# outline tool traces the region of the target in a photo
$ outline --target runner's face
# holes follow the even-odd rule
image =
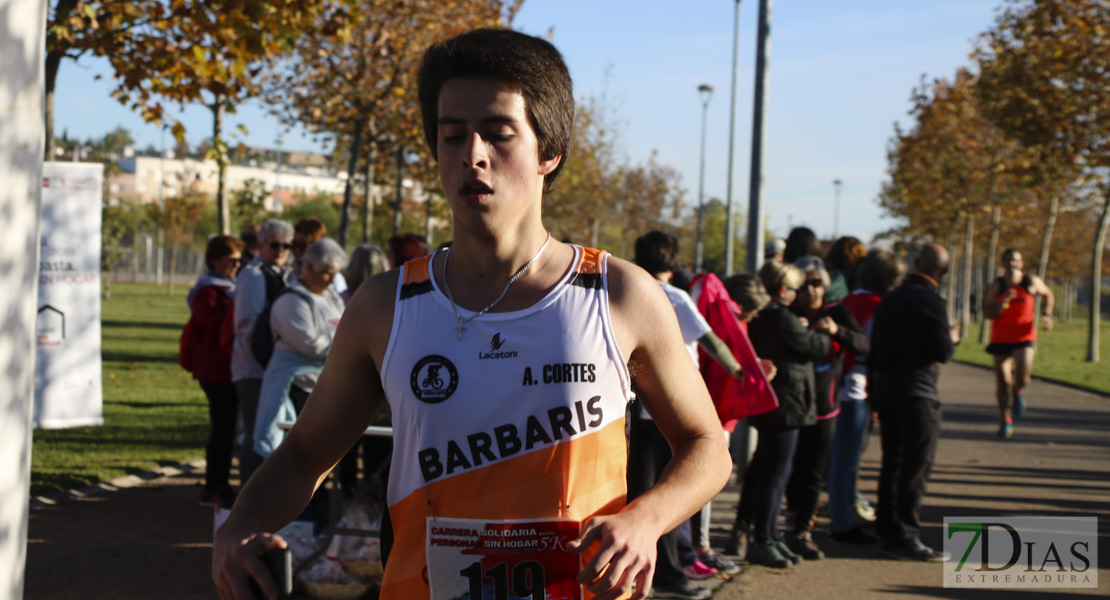
[[[437,144],[441,181],[457,222],[468,228],[481,224],[487,229],[503,227],[530,210],[538,211],[543,189],[543,177],[556,167],[561,157],[543,161],[539,158],[538,141],[528,119],[523,96],[509,84],[491,79],[464,78],[449,80],[440,90]]]
[[[1022,270],[1024,265],[1022,255],[1018,252],[1012,252],[1009,256],[1007,260],[1004,261],[1004,266],[1012,271],[1017,271]]]

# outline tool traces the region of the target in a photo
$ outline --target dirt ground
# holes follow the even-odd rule
[[[968,599],[1110,597],[1110,398],[1038,381],[1029,388],[1030,409],[1008,442],[995,439],[996,411],[993,405],[993,379],[989,371],[962,365],[947,365],[942,372],[943,434],[926,500],[924,541],[939,549],[944,516],[1099,516],[1098,588],[1061,590],[978,590],[943,587],[942,565],[893,561],[879,557],[874,549],[837,546],[825,538],[825,521],[820,522],[815,538],[829,556],[784,570],[750,567],[729,579],[712,579],[699,584],[714,588],[717,600],[748,598],[762,600],[920,598]],[[209,574],[214,511],[198,506],[203,461],[146,479],[133,478],[106,492],[37,505],[31,509],[24,598],[36,600],[75,599],[196,599],[216,597]],[[712,527],[715,545],[723,545],[737,500],[737,489],[730,484],[715,500]],[[877,433],[863,461],[862,490],[873,499],[880,455]]]

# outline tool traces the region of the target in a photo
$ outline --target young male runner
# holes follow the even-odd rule
[[[1037,336],[1034,311],[1036,296],[1045,297],[1042,312],[1042,324],[1047,331],[1053,328],[1052,313],[1055,301],[1052,290],[1037,276],[1023,273],[1024,264],[1021,253],[1013,249],[1006,249],[1002,255],[1003,274],[992,283],[987,292],[984,310],[986,318],[994,320],[991,327],[991,342],[987,347],[987,352],[993,355],[996,380],[996,392],[1001,421],[998,437],[1010,438],[1013,431],[1013,417],[1020,417],[1025,413],[1026,403],[1023,390],[1030,382]]]
[[[429,48],[420,71],[420,97],[427,141],[438,160],[442,185],[453,212],[454,242],[451,248],[365,281],[347,307],[322,374],[295,428],[244,488],[214,544],[213,576],[222,598],[249,598],[247,575],[258,580],[269,599],[277,594],[258,556],[285,543],[272,533],[297,516],[327,473],[359,437],[384,400],[390,402],[395,442],[388,501],[395,537],[382,588],[381,598],[477,597],[487,590],[534,596],[578,597],[581,583],[588,598],[646,597],[650,588],[657,538],[690,516],[724,486],[730,463],[712,404],[684,348],[675,315],[657,282],[633,264],[551,239],[540,218],[543,193],[557,175],[569,144],[574,112],[570,77],[558,51],[545,41],[508,30],[477,30]],[[656,420],[675,455],[657,485],[628,505],[625,501],[625,407],[633,391]],[[525,549],[493,565],[451,547],[468,542],[467,534],[480,535],[486,543]],[[577,577],[560,581],[557,573],[569,560]],[[530,550],[539,541],[561,552]],[[573,532],[537,538],[531,531]]]

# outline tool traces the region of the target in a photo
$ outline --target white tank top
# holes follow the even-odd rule
[[[618,512],[624,506],[626,454],[625,413],[630,394],[629,374],[613,334],[609,313],[605,252],[575,246],[574,266],[545,298],[528,308],[512,312],[484,314],[465,324],[460,341],[456,314],[430,274],[431,256],[412,261],[403,266],[391,336],[382,365],[382,383],[392,412],[394,447],[387,498],[396,539],[390,558],[381,597],[413,598],[428,597],[425,533],[429,518],[505,520],[534,519],[565,519],[582,521],[591,516]],[[474,313],[458,308],[463,317]]]

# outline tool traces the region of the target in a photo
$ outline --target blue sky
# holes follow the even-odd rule
[[[843,179],[838,232],[867,240],[893,223],[882,218],[875,199],[885,175],[886,147],[896,120],[908,126],[909,94],[922,76],[951,78],[957,67],[966,65],[976,37],[993,24],[999,0],[937,0],[927,3],[860,0],[846,2],[780,1],[773,5],[765,155],[765,201],[769,228],[782,236],[795,225],[807,225],[823,236],[833,235],[833,179]],[[709,106],[706,151],[706,198],[726,198],[734,1],[726,0],[679,2],[611,0],[526,0],[513,27],[539,36],[553,29],[553,40],[567,59],[579,99],[604,95],[620,130],[620,150],[630,162],[643,162],[657,149],[660,161],[681,171],[689,205],[697,202],[701,109],[696,87],[705,82],[717,88]],[[160,144],[159,131],[108,97],[110,72],[106,61],[88,58],[62,65],[57,86],[56,131],[81,138],[98,137],[119,124],[129,128],[141,146]],[[741,3],[733,194],[739,213],[747,213],[758,0],[745,0]],[[282,127],[260,107],[249,103],[229,118],[231,126],[242,122],[249,130],[245,143],[273,147]],[[211,119],[208,110],[194,105],[180,112],[193,144],[210,135]],[[310,138],[294,131],[283,136],[283,148],[320,150]]]

